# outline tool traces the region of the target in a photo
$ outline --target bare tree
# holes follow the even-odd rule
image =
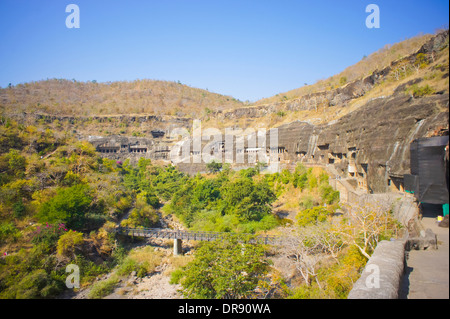
[[[343,224],[338,232],[346,243],[356,246],[359,250],[366,258],[370,258],[370,252],[374,250],[378,243],[381,236],[386,234],[391,227],[395,227],[389,208],[389,204],[385,204],[358,206],[356,205],[347,207],[348,211],[345,216]]]
[[[337,262],[339,263],[338,258],[339,254],[343,248],[345,244],[340,233],[338,228],[328,223],[321,223],[311,227],[313,228],[310,234],[314,237],[316,242],[321,245],[323,251],[333,258]]]
[[[326,256],[326,252],[318,239],[314,229],[306,227],[300,228],[296,226],[283,229],[283,234],[285,234],[281,242],[279,251],[283,257],[290,261],[300,273],[304,280],[308,286],[311,284],[311,280],[314,278],[321,289],[321,286],[317,278],[317,273],[319,264]]]

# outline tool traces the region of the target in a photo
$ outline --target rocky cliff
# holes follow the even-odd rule
[[[377,86],[381,86],[388,82],[392,88],[392,94],[380,95],[364,100],[359,107],[343,116],[325,123],[315,124],[311,121],[299,120],[278,126],[279,145],[285,148],[285,156],[290,163],[297,162],[320,164],[332,164],[343,177],[354,178],[354,185],[370,192],[385,192],[392,186],[402,188],[403,173],[409,173],[409,145],[416,138],[448,134],[448,118],[449,99],[448,90],[433,91],[428,94],[413,94],[409,89],[418,87],[432,76],[425,73],[418,77],[418,61],[421,59],[433,63],[439,55],[448,57],[448,30],[435,36],[418,50],[412,54],[392,62],[389,66],[366,77],[333,90],[311,94],[293,100],[277,103],[237,109],[227,112],[219,112],[215,115],[224,121],[245,118],[263,118],[277,111],[287,111],[314,110],[318,108],[345,108],[354,100],[361,98]],[[441,70],[439,81],[448,83],[448,59],[447,65],[435,64],[430,70]],[[404,81],[396,80],[404,77]],[[436,77],[437,72],[431,75]]]
[[[384,192],[388,190],[389,180],[402,178],[404,174],[409,172],[409,144],[416,138],[430,136],[441,129],[448,132],[448,94],[436,95],[416,99],[401,92],[388,97],[371,101],[356,111],[349,114],[330,125],[314,125],[303,122],[295,122],[279,127],[280,145],[284,145],[288,151],[290,162],[298,161],[310,163],[331,164],[345,177],[354,177],[363,184],[359,185],[373,192]]]
[[[333,166],[342,178],[348,178],[351,184],[360,189],[371,192],[385,192],[393,186],[401,190],[403,175],[409,172],[409,145],[414,139],[427,136],[448,134],[448,109],[449,105],[448,74],[448,43],[449,35],[448,30],[433,37],[415,52],[394,61],[389,65],[366,76],[336,88],[307,94],[297,98],[280,102],[236,108],[226,111],[212,111],[206,115],[198,114],[204,128],[220,123],[219,129],[226,127],[238,127],[244,130],[252,125],[260,124],[278,128],[278,144],[283,155],[278,158],[291,169],[298,162]],[[164,115],[138,114],[132,115],[61,116],[21,112],[13,116],[20,121],[28,120],[65,123],[65,129],[72,131],[81,139],[89,139],[89,135],[104,136],[93,143],[104,156],[119,159],[144,157],[159,159],[168,159],[169,148],[177,141],[170,134],[180,128],[192,133],[193,118]],[[194,173],[196,169],[204,169],[204,165],[183,164],[184,170]],[[137,138],[126,137],[130,134]]]

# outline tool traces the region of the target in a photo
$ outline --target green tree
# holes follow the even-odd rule
[[[77,229],[81,229],[86,221],[87,214],[90,210],[90,205],[92,201],[92,197],[88,186],[83,184],[79,184],[71,187],[59,189],[55,196],[41,206],[37,215],[40,221],[43,222],[53,223],[62,222],[66,224],[68,228]]]
[[[206,165],[207,170],[211,173],[215,173],[219,172],[222,168],[222,163],[216,162],[214,160],[210,162]]]
[[[205,242],[197,251],[195,255],[195,259],[185,266],[181,271],[174,274],[182,285],[183,289],[183,294],[188,298],[227,299],[238,299],[251,297],[260,280],[268,273],[269,263],[265,256],[263,246],[248,243],[249,238],[245,238],[231,235],[224,238],[211,242]]]
[[[321,206],[317,206],[310,209],[306,209],[299,213],[298,213],[296,217],[298,225],[303,227],[308,225],[315,224],[319,222],[324,222],[330,214],[330,213],[326,208]]]
[[[333,204],[338,202],[340,198],[340,194],[339,191],[335,191],[330,185],[324,184],[319,187],[321,197],[324,203],[329,204]]]
[[[294,188],[298,188],[302,191],[305,187],[308,180],[308,171],[304,165],[300,163],[297,163],[297,165],[293,174],[292,180]]]
[[[292,177],[290,172],[288,171],[290,170],[284,169],[283,169],[280,174],[281,180],[283,184],[288,184],[291,180]]]
[[[270,204],[277,198],[270,188],[267,182],[263,181],[256,183],[251,179],[247,178],[240,178],[223,186],[222,188],[223,198],[226,204],[226,212],[229,213],[238,215],[243,221],[259,220],[270,212],[271,210]]]

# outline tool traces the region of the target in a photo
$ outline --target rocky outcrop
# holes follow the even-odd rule
[[[427,42],[418,50],[412,54],[394,61],[388,66],[380,70],[376,70],[369,76],[351,82],[341,87],[330,90],[312,93],[293,99],[281,102],[245,107],[236,109],[229,111],[219,111],[214,113],[213,116],[223,120],[230,119],[249,118],[247,117],[256,118],[263,117],[270,113],[274,113],[281,110],[292,111],[313,110],[319,107],[328,107],[333,106],[346,107],[351,100],[356,99],[364,95],[368,92],[376,85],[392,76],[392,72],[399,65],[404,62],[415,63],[418,54],[428,54],[433,60],[435,53],[448,46],[449,30],[436,35]]]
[[[376,192],[387,192],[390,177],[401,177],[409,171],[409,145],[414,139],[426,136],[440,127],[448,127],[448,95],[436,95],[415,99],[408,95],[401,93],[385,98],[374,100],[330,125],[314,125],[303,122],[295,122],[279,127],[279,144],[286,147],[291,162],[297,161],[321,164],[333,164],[340,174],[347,176],[353,174],[355,178],[360,177],[366,179],[369,190]]]
[[[417,78],[412,81],[399,85],[391,95],[374,98],[348,114],[325,124],[316,124],[304,121],[295,121],[278,127],[278,147],[282,154],[279,159],[293,166],[298,162],[312,164],[333,165],[337,172],[337,176],[353,179],[347,182],[368,192],[379,193],[386,192],[393,185],[400,189],[404,173],[409,173],[409,145],[415,139],[432,135],[435,131],[448,132],[448,106],[449,96],[440,92],[429,96],[415,97],[405,92],[406,87],[419,83],[421,79]],[[38,114],[20,114],[19,116],[30,117],[47,122],[56,121],[74,123],[84,122],[83,125],[101,123],[104,131],[109,130],[109,123],[117,132],[120,125],[139,127],[139,131],[145,134],[148,138],[142,139],[112,136],[93,142],[97,149],[105,156],[115,159],[131,158],[136,160],[140,157],[168,159],[169,149],[176,140],[169,137],[174,129],[184,128],[192,134],[192,119],[179,117],[150,115],[121,115],[111,116],[73,117]],[[432,59],[434,54],[448,45],[448,31],[435,36],[416,52],[391,63],[388,67],[376,71],[368,76],[332,90],[309,94],[292,100],[249,107],[242,107],[229,111],[218,111],[208,115],[220,121],[235,121],[242,118],[254,120],[282,110],[291,111],[312,110],[318,107],[345,107],[351,101],[364,95],[376,85],[388,79],[392,79],[392,72],[402,62],[414,62],[418,54],[425,53]],[[182,170],[191,173],[206,169],[202,164],[182,164]]]

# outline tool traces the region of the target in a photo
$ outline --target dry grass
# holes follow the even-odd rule
[[[169,266],[164,272],[164,275],[169,276],[175,270],[180,269],[185,266],[191,261],[195,258],[192,256],[171,256],[166,260]]]
[[[92,116],[97,115],[138,114],[167,115],[183,117],[206,115],[212,111],[229,108],[240,107],[243,103],[231,97],[218,94],[174,82],[147,80],[138,80],[131,82],[96,83],[88,82],[79,82],[60,79],[51,79],[49,80],[19,84],[13,87],[0,90],[0,105],[8,111],[17,112],[21,111],[47,114]]]
[[[422,78],[420,85],[428,85],[436,91],[448,92],[448,78],[442,78],[448,71],[448,49],[441,51],[426,68],[412,71],[406,76],[395,80],[391,74],[383,81],[377,84],[363,96],[350,100],[346,106],[330,106],[325,102],[312,110],[286,111],[287,104],[304,95],[335,89],[343,85],[339,80],[345,76],[347,83],[366,76],[389,65],[400,58],[416,52],[432,35],[428,34],[414,37],[393,45],[388,45],[346,69],[339,74],[311,85],[294,90],[248,105],[229,97],[194,88],[175,82],[140,80],[129,82],[97,83],[62,80],[57,79],[21,84],[9,89],[0,89],[0,108],[5,114],[12,113],[17,114],[21,112],[49,113],[57,115],[73,115],[90,117],[95,115],[108,116],[108,121],[77,121],[72,125],[65,122],[57,123],[66,129],[92,135],[106,135],[116,134],[148,137],[154,127],[154,122],[133,123],[123,122],[119,115],[156,115],[186,117],[202,119],[202,128],[215,127],[223,131],[227,127],[236,127],[244,129],[248,127],[259,128],[277,127],[298,120],[307,121],[313,124],[323,124],[340,118],[356,110],[372,99],[391,95],[397,87],[413,79]],[[276,110],[258,118],[243,116],[227,120],[215,115],[215,111],[231,111],[237,108],[251,108],[257,106],[270,106]],[[281,98],[286,95],[288,99]]]
[[[149,273],[153,272],[158,265],[160,265],[165,255],[162,251],[155,251],[154,247],[148,246],[141,248],[132,250],[129,254],[127,258],[128,258],[134,261],[138,264],[146,264],[147,272]]]
[[[296,188],[290,183],[290,184],[285,185],[282,194],[278,198],[276,202],[272,205],[277,208],[274,211],[288,213],[288,219],[294,220],[295,216],[301,209],[299,202],[303,198],[312,198],[315,202],[320,202],[320,194],[318,188],[310,189],[306,186],[303,190]],[[318,181],[320,175],[327,172],[323,168],[317,167],[312,167],[312,174]]]

